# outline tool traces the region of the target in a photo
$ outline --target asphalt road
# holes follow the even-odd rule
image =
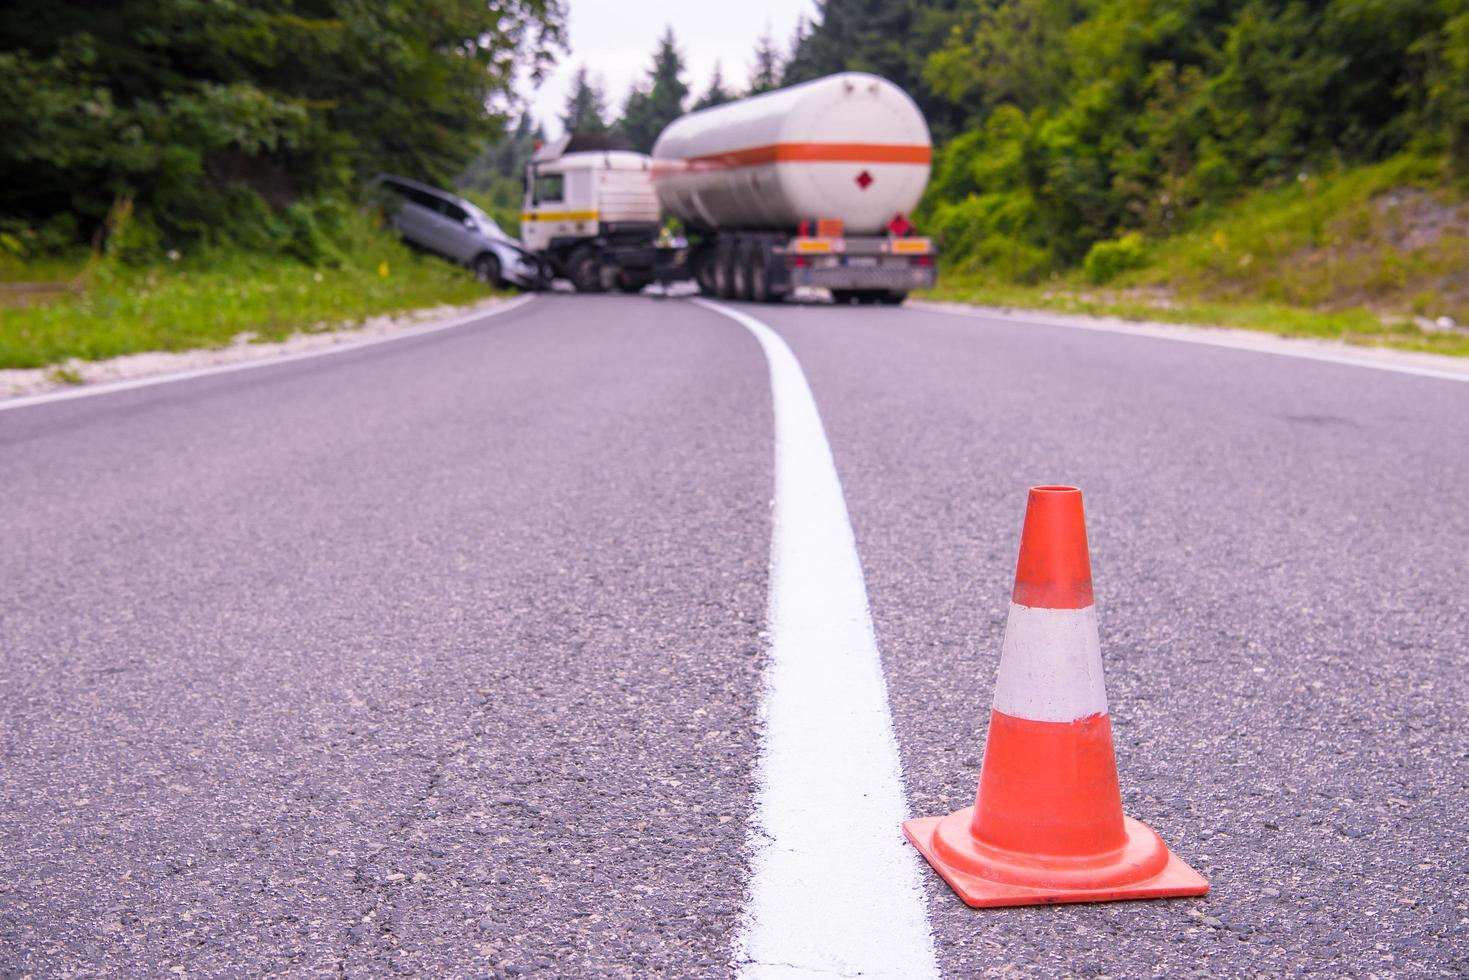
[[[686,301],[554,295],[462,328],[298,363],[0,413],[0,975],[301,973],[576,976],[728,976],[747,883],[771,527],[772,417],[766,361],[740,325]],[[946,975],[1462,975],[1469,970],[1469,564],[1469,384],[1180,343],[905,309],[746,307],[784,336],[805,369],[831,443],[861,555],[912,812],[942,814],[972,801],[1027,486],[1072,481],[1085,489],[1109,695],[1125,805],[1213,882],[1207,899],[974,912],[925,870],[937,958]]]

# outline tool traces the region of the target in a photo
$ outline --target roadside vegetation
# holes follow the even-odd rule
[[[1469,193],[1460,183],[1443,180],[1441,159],[1404,154],[1384,163],[1325,174],[1303,174],[1285,186],[1248,195],[1190,231],[1163,238],[1147,238],[1136,232],[1093,245],[1082,264],[1030,282],[1000,275],[982,266],[952,269],[925,298],[1173,322],[1209,324],[1469,356],[1469,220]]]
[[[356,218],[356,235],[330,260],[311,265],[292,256],[206,246],[193,253],[172,252],[159,261],[131,264],[87,255],[31,262],[0,259],[0,368],[41,368],[73,359],[98,360],[134,353],[224,346],[240,338],[257,341],[281,340],[293,334],[356,325],[369,317],[447,304],[469,303],[493,293],[467,271],[406,249],[393,235],[374,229],[365,218]],[[47,290],[5,291],[3,287],[21,279]]]
[[[489,292],[462,269],[411,254],[380,226],[368,187],[372,175],[387,171],[446,185],[502,131],[517,74],[542,72],[561,43],[563,0],[443,0],[434,4],[389,0],[221,4],[197,0],[101,5],[75,0],[14,0],[0,12],[0,335],[0,367],[39,366],[74,357],[92,359],[143,350],[223,344],[242,332],[265,339],[410,308],[469,301]]]

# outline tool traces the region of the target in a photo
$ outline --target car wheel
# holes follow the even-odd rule
[[[582,248],[573,252],[568,262],[568,273],[576,292],[589,293],[602,292],[601,264],[595,252],[589,248]]]
[[[503,287],[505,283],[502,277],[501,265],[498,257],[491,253],[483,253],[474,259],[471,268],[476,278],[481,282],[497,288]]]

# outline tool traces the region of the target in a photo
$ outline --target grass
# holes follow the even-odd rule
[[[997,283],[978,273],[942,275],[938,287],[915,294],[915,298],[989,306],[1031,309],[1097,316],[1111,316],[1132,320],[1238,328],[1289,336],[1306,337],[1469,357],[1469,333],[1427,333],[1406,320],[1387,324],[1376,314],[1364,309],[1321,311],[1281,304],[1232,300],[1193,301],[1141,295],[1130,290],[1103,290],[1066,279],[1044,286]]]
[[[437,259],[415,255],[386,234],[377,234],[332,267],[311,267],[291,258],[216,251],[139,268],[81,257],[28,262],[9,259],[0,264],[0,282],[70,282],[80,287],[80,292],[0,293],[0,368],[41,368],[76,359],[97,360],[144,351],[168,351],[225,346],[243,332],[260,341],[280,340],[296,332],[334,329],[345,324],[358,324],[373,315],[397,313],[435,305],[468,303],[494,294],[465,270]]]
[[[1142,267],[1122,274],[1103,288],[1086,281],[1079,270],[1035,286],[1002,281],[982,271],[947,272],[926,298],[1180,323],[1205,324],[1469,356],[1469,333],[1421,330],[1420,323],[1446,317],[1469,324],[1469,192],[1445,179],[1438,161],[1405,155],[1379,165],[1324,175],[1306,175],[1289,186],[1254,193],[1229,208],[1201,217],[1191,232],[1145,243],[1146,257]]]

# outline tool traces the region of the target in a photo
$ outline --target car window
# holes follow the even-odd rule
[[[441,199],[439,200],[437,209],[441,215],[457,223],[463,223],[468,216],[467,212],[453,202]]]
[[[415,188],[406,188],[407,194],[410,201],[431,211],[438,211],[439,199],[433,195]]]
[[[462,205],[469,215],[473,218],[483,231],[495,237],[507,237],[494,219],[472,203]]]
[[[536,187],[536,203],[554,203],[561,202],[564,198],[564,175],[557,173],[537,174]]]

